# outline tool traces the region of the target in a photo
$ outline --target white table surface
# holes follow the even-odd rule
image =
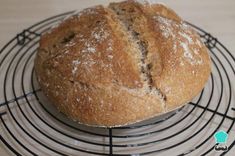
[[[4,44],[24,29],[37,22],[54,15],[68,11],[80,9],[97,4],[106,4],[110,2],[107,0],[36,0],[0,0],[0,48],[4,47]],[[209,32],[216,37],[235,55],[235,0],[202,0],[204,1],[196,0],[161,0],[166,4],[172,8],[182,17],[186,20],[204,29]],[[4,145],[0,143],[0,156],[7,156],[9,155],[5,149],[4,150]]]

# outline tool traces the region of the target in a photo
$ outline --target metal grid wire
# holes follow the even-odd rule
[[[11,40],[0,50],[0,124],[1,128],[0,133],[0,139],[11,153],[17,155],[61,155],[65,156],[74,155],[131,155],[135,156],[140,155],[198,155],[215,154],[214,148],[215,144],[213,137],[214,133],[221,129],[225,130],[230,136],[229,141],[227,141],[228,151],[215,153],[219,155],[232,154],[232,149],[235,143],[234,137],[235,133],[231,130],[235,130],[234,121],[235,106],[234,99],[235,59],[229,51],[215,38],[206,32],[192,24],[188,23],[197,31],[208,48],[212,59],[212,73],[210,79],[201,93],[191,102],[178,110],[156,118],[134,125],[109,129],[88,127],[73,122],[69,120],[62,114],[57,111],[46,99],[41,92],[36,80],[33,65],[34,58],[37,51],[39,39],[41,34],[49,30],[56,24],[75,12],[69,12],[46,19],[26,29]]]

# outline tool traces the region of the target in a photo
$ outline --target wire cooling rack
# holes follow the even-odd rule
[[[32,26],[20,33],[7,43],[0,51],[0,109],[0,140],[11,154],[20,155],[61,155],[65,156],[76,155],[130,155],[134,156],[143,155],[212,155],[232,155],[235,151],[233,148],[235,143],[235,128],[234,124],[235,118],[234,86],[235,74],[235,59],[225,46],[208,33],[197,27],[189,23],[197,31],[208,48],[212,59],[212,73],[207,84],[201,93],[194,100],[178,110],[154,119],[134,125],[110,129],[86,127],[73,122],[69,120],[55,109],[46,99],[43,95],[37,83],[33,66],[34,58],[37,51],[40,35],[45,32],[65,18],[75,12],[68,12],[47,19]],[[227,151],[216,152],[214,148],[216,143],[213,137],[214,133],[220,130],[223,130],[230,134],[226,144],[228,148]]]

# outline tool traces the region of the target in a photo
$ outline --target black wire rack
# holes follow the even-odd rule
[[[11,40],[1,49],[0,54],[0,137],[1,141],[9,152],[16,155],[61,155],[65,156],[76,155],[130,155],[134,156],[143,155],[212,155],[232,155],[235,151],[233,148],[235,143],[235,128],[234,124],[235,118],[234,86],[235,74],[235,59],[229,50],[220,42],[208,33],[194,25],[188,23],[197,31],[208,48],[212,59],[212,72],[209,80],[202,92],[194,99],[185,106],[175,111],[154,119],[134,125],[110,129],[104,128],[95,128],[77,124],[69,120],[55,109],[46,99],[43,95],[37,83],[33,66],[34,58],[37,51],[39,39],[41,34],[48,31],[62,20],[74,13],[73,11],[51,17],[36,24],[26,29]],[[215,141],[212,135],[219,130],[225,130],[229,135],[227,143],[228,150],[219,152],[214,151]]]

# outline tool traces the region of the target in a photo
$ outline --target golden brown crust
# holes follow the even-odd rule
[[[40,86],[45,94],[58,108],[62,112],[74,120],[89,125],[114,127],[137,122],[169,111],[184,105],[184,103],[190,100],[201,91],[209,76],[210,72],[210,60],[207,50],[200,40],[198,35],[191,28],[185,24],[175,12],[161,4],[143,5],[135,1],[126,1],[119,3],[111,3],[108,9],[101,6],[85,9],[77,15],[73,15],[64,21],[50,32],[42,36],[40,43],[40,47],[35,60],[35,69]]]

